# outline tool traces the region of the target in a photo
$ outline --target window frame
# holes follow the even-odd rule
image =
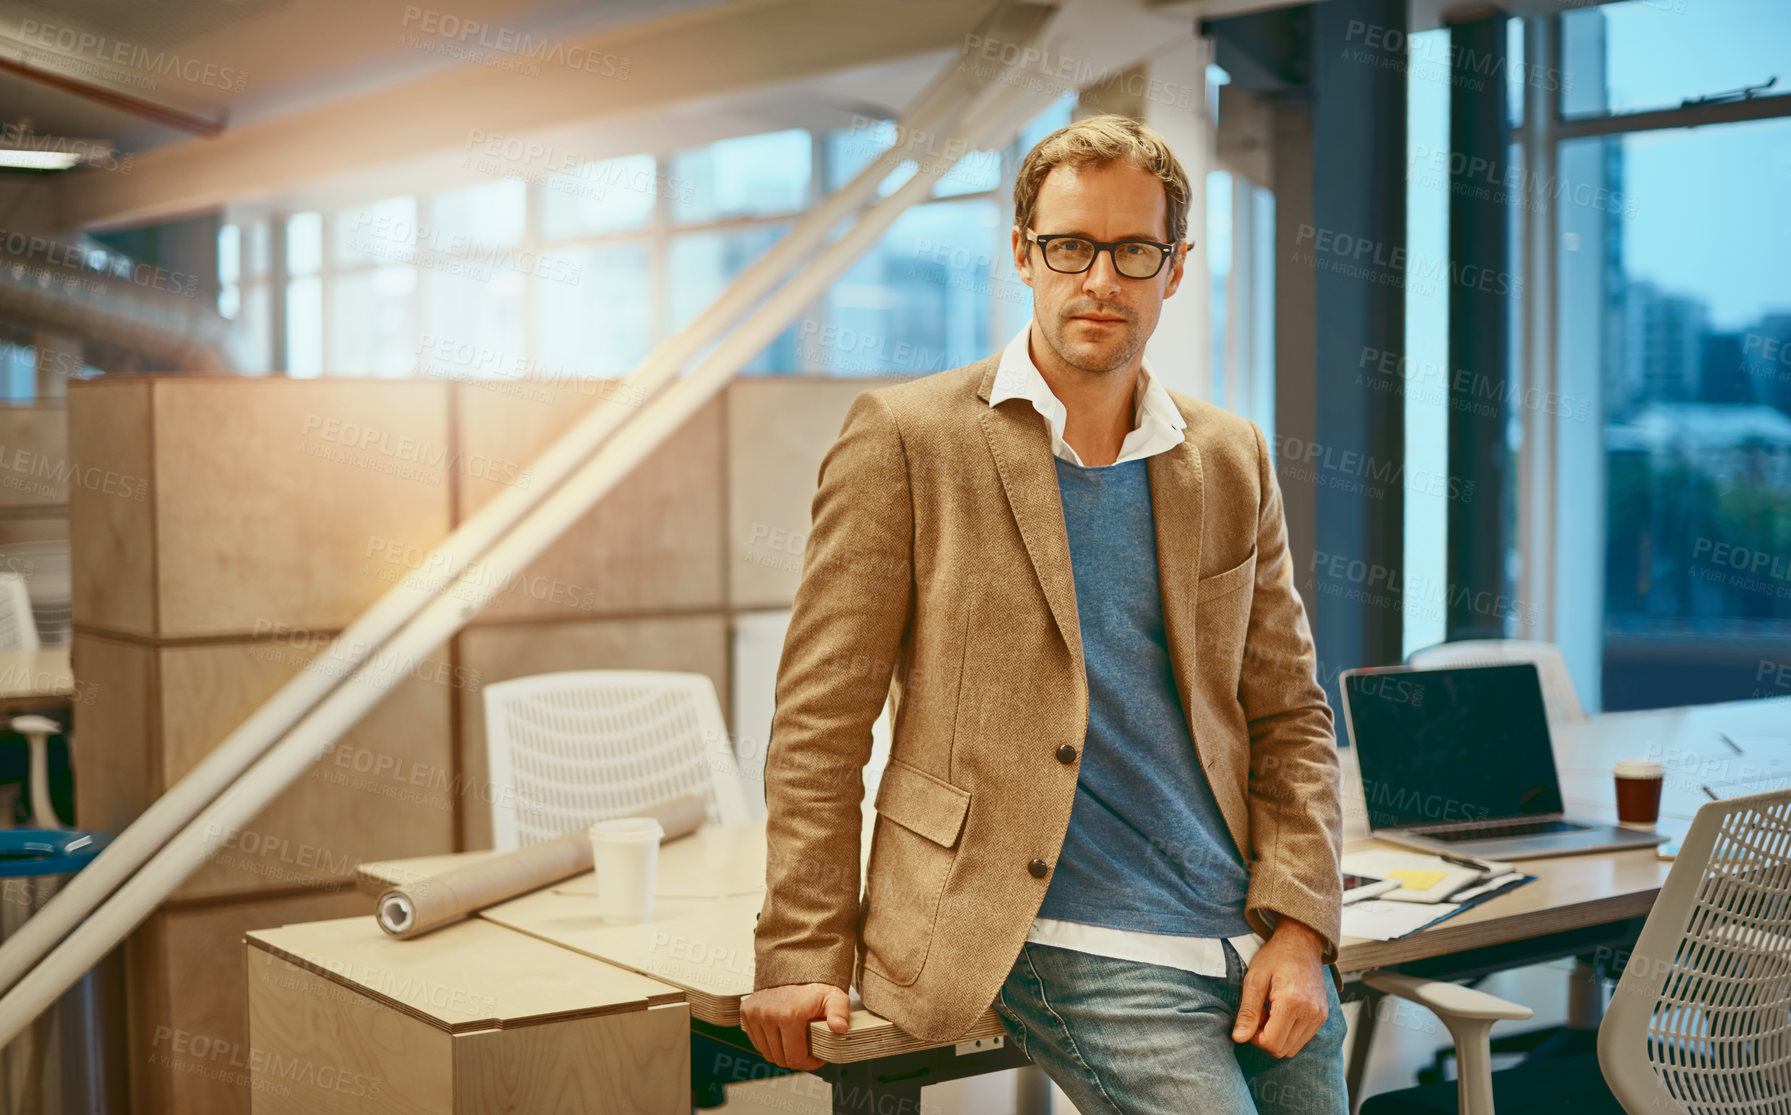
[[[1541,604],[1521,611],[1516,636],[1560,645],[1588,713],[1602,709],[1605,596],[1604,571],[1606,556],[1603,432],[1598,436],[1596,476],[1563,466],[1562,418],[1539,407],[1522,408],[1517,501],[1517,599]],[[1582,139],[1791,117],[1791,93],[1646,111],[1565,118],[1565,89],[1526,81],[1517,135],[1526,179],[1556,181],[1561,143]],[[1560,206],[1550,206],[1541,215],[1528,205],[1519,207],[1519,238],[1527,289],[1520,307],[1518,359],[1527,370],[1526,387],[1547,397],[1571,395],[1592,400],[1602,429],[1605,401],[1599,370],[1580,369],[1568,378],[1558,364]],[[1526,69],[1543,73],[1561,73],[1563,12],[1521,17]],[[1562,509],[1590,506],[1599,513],[1562,519]],[[1575,563],[1563,558],[1563,552],[1598,555],[1595,561]],[[1564,524],[1578,532],[1565,538]]]

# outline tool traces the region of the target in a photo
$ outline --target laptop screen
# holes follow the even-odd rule
[[[1562,803],[1537,670],[1528,663],[1451,669],[1349,674],[1344,679],[1343,695],[1350,735],[1357,752],[1371,828],[1450,823],[1562,812]]]

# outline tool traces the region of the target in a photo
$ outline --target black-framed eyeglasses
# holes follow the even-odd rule
[[[1137,239],[1112,242],[1100,242],[1072,234],[1039,234],[1028,228],[1024,234],[1027,240],[1039,245],[1047,268],[1062,273],[1076,274],[1088,271],[1100,250],[1108,251],[1116,269],[1123,276],[1136,279],[1147,279],[1155,276],[1177,248],[1176,244]]]

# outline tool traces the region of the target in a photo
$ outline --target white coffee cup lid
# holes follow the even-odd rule
[[[1664,777],[1664,766],[1658,760],[1647,758],[1629,758],[1618,761],[1614,766],[1613,772],[1616,777],[1649,779]]]
[[[664,837],[664,829],[660,822],[653,818],[625,817],[600,821],[591,825],[587,831],[591,838],[627,841],[635,841],[650,838],[659,839]]]

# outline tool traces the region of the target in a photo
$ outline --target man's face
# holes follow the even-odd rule
[[[1121,368],[1141,351],[1159,320],[1162,301],[1177,290],[1183,271],[1185,243],[1152,279],[1133,279],[1118,273],[1110,252],[1100,251],[1087,272],[1063,274],[1045,266],[1041,249],[1015,228],[1012,241],[1018,275],[1034,290],[1034,317],[1047,344],[1068,365],[1093,374]],[[1041,183],[1032,228],[1037,235],[1073,234],[1097,241],[1140,239],[1167,242],[1167,201],[1162,182],[1152,174],[1122,161],[1089,167],[1055,166]]]

